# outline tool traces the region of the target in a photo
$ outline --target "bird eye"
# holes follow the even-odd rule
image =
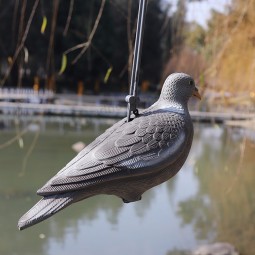
[[[194,85],[194,83],[191,79],[189,82],[190,85]]]

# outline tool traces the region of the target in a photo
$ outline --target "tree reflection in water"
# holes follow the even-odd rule
[[[183,225],[192,224],[196,235],[197,239],[209,241],[226,241],[231,243],[237,247],[241,254],[255,254],[254,238],[255,234],[255,172],[255,157],[255,148],[254,143],[238,135],[234,130],[215,127],[213,130],[201,128],[196,134],[196,143],[202,143],[193,146],[198,150],[193,151],[193,156],[196,163],[194,169],[199,183],[199,187],[196,195],[180,203],[178,214],[182,219]],[[220,130],[215,132],[215,128]]]

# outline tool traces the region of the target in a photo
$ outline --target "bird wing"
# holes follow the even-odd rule
[[[104,133],[99,136],[92,142],[87,146],[79,153],[78,153],[76,157],[75,157],[62,169],[56,174],[59,175],[62,173],[71,169],[73,165],[74,165],[81,160],[86,157],[87,153],[88,154],[95,148],[100,144],[104,142],[110,135],[118,129],[126,122],[126,118],[124,118],[116,123],[105,131]]]
[[[180,152],[185,148],[187,133],[185,130],[185,120],[180,113],[164,112],[140,116],[125,124],[125,120],[109,129],[104,134],[100,136],[74,159],[63,169],[39,190],[37,194],[44,195],[52,194],[74,190],[83,189],[89,186],[116,179],[150,173],[164,168],[176,160]]]

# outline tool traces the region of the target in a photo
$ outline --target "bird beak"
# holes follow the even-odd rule
[[[192,95],[195,97],[199,98],[201,101],[201,96],[199,92],[197,87],[195,87],[195,88]]]

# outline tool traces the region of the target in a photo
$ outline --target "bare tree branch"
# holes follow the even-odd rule
[[[118,13],[126,19],[127,19],[127,14],[126,16],[125,10],[122,9],[115,1],[111,0],[109,0],[109,3],[113,5],[111,6],[114,6]]]
[[[91,46],[95,51],[103,60],[104,62],[105,60],[105,64],[106,62],[108,66],[112,66],[111,62],[109,61],[110,60],[105,57],[107,56],[104,56],[102,52],[94,45],[93,44],[92,42],[91,45]]]
[[[132,4],[132,0],[128,0],[128,4],[127,9],[128,9],[127,24],[127,31],[128,47],[129,51],[128,62],[127,69],[128,67],[128,80],[130,83],[131,71],[132,66],[133,52],[133,39],[131,33],[132,35],[131,28],[131,16]]]
[[[27,0],[25,0],[22,2],[21,11],[19,25],[18,38],[17,45],[19,45],[21,40],[22,40],[23,35],[24,31],[24,23],[26,10],[27,4]],[[17,87],[21,87],[22,85],[22,76],[23,76],[22,72],[23,64],[23,60],[21,56],[22,55],[20,55],[17,60],[18,64],[18,82]]]
[[[25,29],[24,34],[22,38],[19,46],[16,50],[14,55],[12,59],[12,62],[6,72],[3,78],[0,83],[0,87],[2,87],[8,78],[15,62],[17,58],[24,46],[24,44],[26,40],[29,30],[30,27],[36,10],[40,0],[36,0],[34,3],[32,10],[30,15]]]
[[[15,31],[16,24],[17,18],[18,8],[19,4],[19,0],[15,0],[14,10],[13,14],[12,23],[12,46],[14,49],[14,42],[16,37],[15,34],[16,34]]]
[[[100,8],[96,19],[92,30],[87,41],[83,43],[77,45],[65,51],[64,54],[67,54],[78,49],[83,48],[81,51],[72,62],[72,64],[75,64],[81,57],[86,51],[91,44],[92,41],[94,36],[103,13],[104,7],[106,0],[102,0]]]
[[[134,23],[132,30],[131,27],[132,9],[132,4],[133,0],[129,0],[127,10],[128,8],[127,25],[127,29],[128,47],[129,52],[127,64],[121,72],[120,76],[123,76],[125,72],[126,68],[128,71],[128,80],[130,83],[131,76],[131,72],[133,59],[133,55],[134,45],[133,47],[135,36],[137,21],[137,17]]]
[[[54,57],[53,50],[54,47],[55,31],[57,19],[57,16],[59,4],[59,0],[55,0],[54,2],[53,0],[53,10],[51,26],[50,40],[49,41],[48,51],[46,65],[46,70],[48,77],[52,67],[53,69],[54,67],[54,60],[53,55]]]
[[[72,15],[74,3],[74,0],[70,0],[70,3],[68,15],[65,27],[63,34],[65,36],[66,36],[69,28]]]

